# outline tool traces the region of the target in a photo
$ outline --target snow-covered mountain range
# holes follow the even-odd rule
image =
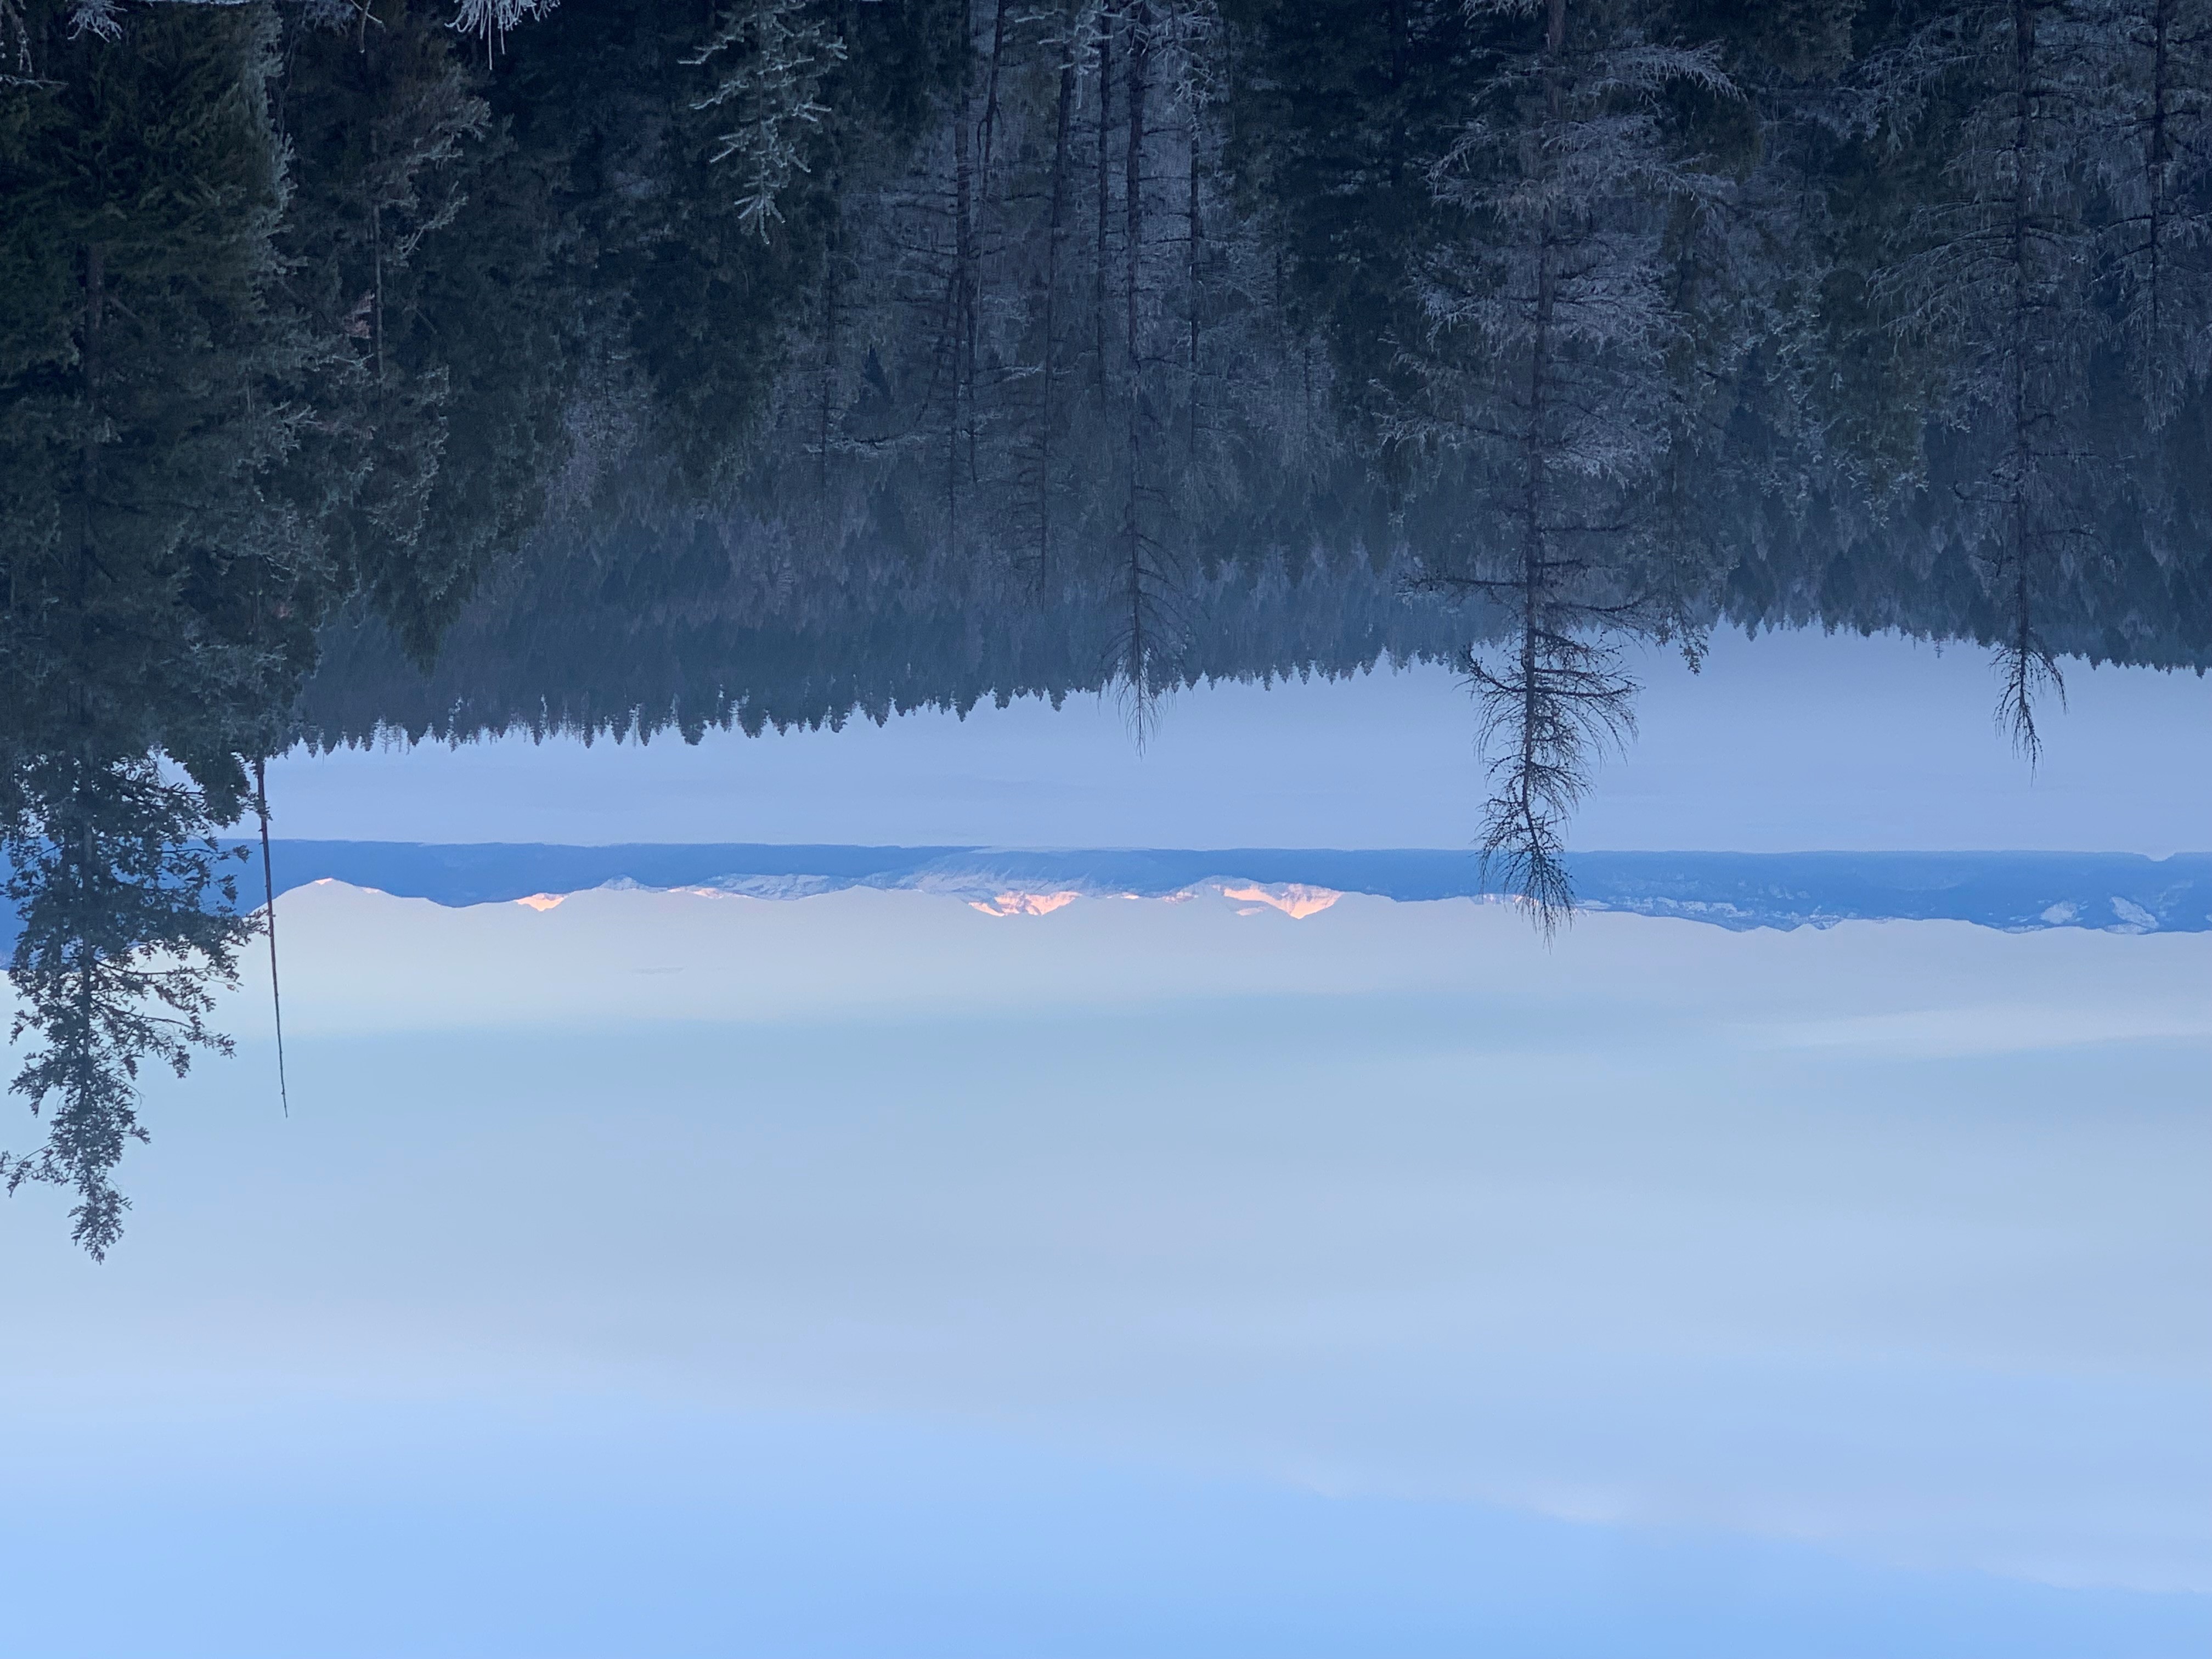
[[[544,905],[560,896],[606,886],[702,891],[787,900],[854,887],[927,891],[964,900],[993,915],[1042,916],[1080,897],[1114,896],[1166,899],[1212,889],[1236,902],[1310,917],[1350,893],[1413,902],[1484,895],[1478,860],[1463,850],[1197,849],[1034,849],[727,844],[570,846],[278,841],[273,860],[280,890],[326,878],[450,905],[530,901]],[[2153,859],[2134,854],[2058,853],[1590,853],[1571,860],[1582,908],[1686,919],[1731,928],[1823,927],[1850,920],[1954,920],[2013,931],[2069,927],[2118,932],[2212,931],[2212,853]]]

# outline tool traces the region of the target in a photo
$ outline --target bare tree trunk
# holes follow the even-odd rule
[[[963,409],[971,390],[969,382],[971,294],[971,199],[969,109],[972,94],[973,44],[971,9],[963,0],[961,15],[962,72],[952,131],[955,180],[953,263],[946,287],[946,314],[944,335],[949,374],[949,404],[945,437],[945,504],[948,546],[957,551],[960,542],[960,470]]]
[[[1545,535],[1548,479],[1544,441],[1548,417],[1549,370],[1557,299],[1556,244],[1559,235],[1557,205],[1547,192],[1539,226],[1536,257],[1534,325],[1531,337],[1528,419],[1524,435],[1523,584],[1533,608],[1534,594],[1547,569]],[[1565,117],[1559,58],[1564,46],[1566,0],[1549,0],[1546,40],[1545,94],[1547,121],[1557,123]],[[1524,666],[1533,686],[1534,610],[1524,609]]]
[[[976,466],[974,403],[975,392],[975,305],[978,286],[975,195],[968,119],[972,57],[964,61],[961,106],[956,125],[956,249],[957,276],[955,395],[956,428],[964,407],[969,482],[975,482]],[[966,31],[967,7],[963,6],[963,42],[969,38]]]
[[[1102,395],[1107,381],[1107,300],[1110,196],[1109,135],[1115,17],[1111,9],[1102,7],[1098,16],[1099,99],[1096,166],[1096,253],[1093,289],[1093,380]]]
[[[265,778],[265,757],[257,756],[254,761],[255,802],[259,822],[262,861],[264,873],[265,920],[272,983],[272,1006],[283,1115],[289,1119],[289,1094],[281,1007],[281,979],[279,974],[270,817]]]
[[[2033,163],[2037,114],[2034,0],[2013,0],[2014,163],[2008,243],[2010,296],[2008,326],[2009,476],[2005,482],[2002,560],[2010,567],[1999,572],[2011,602],[2010,635],[2003,647],[2003,683],[1999,714],[2019,753],[2033,766],[2039,757],[2041,745],[2033,702],[2042,657],[2033,624],[2030,567],[2033,553],[2036,475],[2033,430],[2036,422],[2029,360],[2034,349],[2035,301],[2032,288]]]
[[[1389,9],[1391,60],[1389,69],[1392,118],[1386,161],[1388,187],[1394,198],[1401,186],[1404,172],[1410,157],[1411,144],[1401,92],[1411,69],[1411,27],[1407,14],[1407,0],[1391,0]]]
[[[1006,0],[996,0],[985,108],[982,118],[980,153],[980,165],[986,191],[988,187],[988,179],[999,105],[999,88],[1006,21]]]
[[[1188,113],[1188,161],[1187,210],[1188,268],[1188,385],[1187,459],[1195,468],[1201,384],[1200,351],[1203,297],[1202,253],[1203,250],[1200,186],[1200,128],[1195,101]]]
[[[829,484],[830,438],[836,367],[837,291],[840,270],[841,221],[833,216],[825,240],[823,286],[822,337],[817,421],[817,485],[826,501]],[[834,204],[840,199],[839,180],[832,177],[830,197]]]
[[[1485,842],[1485,858],[1502,850],[1519,872],[1522,894],[1533,908],[1539,928],[1547,938],[1572,904],[1563,867],[1554,857],[1543,793],[1552,758],[1547,748],[1552,717],[1546,651],[1551,584],[1556,574],[1549,553],[1547,530],[1551,507],[1547,440],[1557,297],[1558,209],[1549,191],[1539,222],[1523,458],[1520,607],[1514,762],[1507,787],[1509,823],[1493,823]],[[1555,125],[1564,119],[1563,69],[1566,0],[1549,0],[1543,74],[1547,122]]]
[[[2166,234],[2167,201],[2167,171],[2170,162],[2170,109],[2172,93],[2170,50],[2175,0],[2154,0],[2152,20],[2153,40],[2152,108],[2146,137],[2147,182],[2148,186],[2147,240],[2149,337],[2154,351],[2164,312],[2164,247]]]
[[[1054,431],[1057,336],[1058,264],[1065,218],[1070,128],[1076,88],[1074,43],[1072,34],[1063,42],[1057,103],[1047,250],[1037,463],[1035,500],[1037,530],[1037,586],[1043,590],[1048,580],[1051,543],[1052,447]]]
[[[74,579],[76,609],[82,616],[92,565],[96,559],[94,516],[99,485],[101,380],[104,370],[104,320],[106,306],[104,249],[97,243],[87,246],[85,255],[85,311],[82,355],[85,408],[80,461],[82,496],[77,559]]]
[[[1139,298],[1142,249],[1143,191],[1142,179],[1150,62],[1150,14],[1148,0],[1136,0],[1131,13],[1127,87],[1127,143],[1125,159],[1125,298],[1127,365],[1133,380],[1139,362]]]
[[[384,285],[384,266],[381,230],[380,200],[371,199],[371,228],[374,280],[374,354],[375,364],[375,382],[380,388],[383,386],[385,375]],[[375,187],[380,191],[386,186],[380,178]]]
[[[1127,142],[1125,157],[1125,289],[1127,453],[1124,523],[1126,599],[1128,605],[1129,649],[1127,666],[1132,698],[1133,734],[1140,747],[1149,734],[1157,695],[1154,677],[1158,645],[1152,635],[1146,537],[1142,528],[1144,422],[1139,295],[1144,238],[1142,176],[1149,85],[1151,20],[1148,0],[1136,0],[1130,15],[1127,76]]]

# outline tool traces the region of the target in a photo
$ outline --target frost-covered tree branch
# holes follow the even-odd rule
[[[456,14],[450,26],[459,32],[482,39],[488,56],[495,42],[502,41],[507,33],[526,20],[542,17],[555,9],[559,0],[458,0]]]
[[[694,66],[724,61],[724,78],[711,94],[692,105],[697,111],[729,106],[738,124],[720,137],[713,162],[736,161],[741,175],[738,199],[741,223],[766,240],[771,224],[783,217],[776,203],[795,174],[806,172],[805,137],[830,111],[817,98],[828,73],[846,58],[846,45],[817,12],[811,0],[744,0],[726,11],[712,38],[687,64]]]
[[[73,37],[88,33],[111,40],[120,36],[125,7],[121,0],[72,0],[70,13],[70,33]],[[228,6],[247,3],[249,0],[142,0],[145,4],[192,4]]]

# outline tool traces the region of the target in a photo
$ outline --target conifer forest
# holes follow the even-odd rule
[[[1470,765],[1487,779],[1468,847],[1547,928],[1574,905],[1563,859],[1592,759],[1634,730],[1633,647],[1699,654],[1717,630],[1893,631],[1987,654],[2002,727],[2030,765],[2073,665],[2212,666],[2212,0],[0,0],[0,860],[15,908],[15,1098],[44,1138],[3,1173],[72,1191],[76,1238],[98,1255],[123,1228],[116,1165],[140,1128],[139,1075],[228,1043],[210,1017],[266,915],[246,848],[267,819],[266,763],[290,750],[526,732],[659,742],[1104,692],[1141,744],[1179,689],[1437,662],[1465,677]]]

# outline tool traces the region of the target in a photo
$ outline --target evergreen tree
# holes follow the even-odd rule
[[[320,358],[313,335],[272,297],[282,264],[275,243],[286,186],[267,94],[276,35],[265,9],[135,11],[114,32],[71,31],[58,7],[31,18],[43,76],[0,94],[0,192],[14,210],[0,238],[0,569],[8,603],[0,639],[9,717],[0,733],[0,848],[22,926],[9,968],[21,1004],[15,1030],[42,1037],[14,1085],[35,1109],[52,1100],[46,1146],[5,1165],[9,1182],[61,1181],[76,1188],[76,1237],[97,1255],[115,1242],[123,1202],[109,1176],[137,1127],[133,1080],[149,1054],[182,1071],[195,1047],[223,1045],[203,1024],[209,981],[227,976],[234,944],[247,930],[208,834],[240,813],[246,787],[240,755],[272,750],[331,594],[331,568],[313,526],[273,484],[310,412],[300,397]]]
[[[256,928],[239,910],[232,860],[212,838],[208,797],[192,783],[170,781],[147,755],[103,756],[81,749],[40,755],[11,773],[0,839],[9,872],[2,893],[20,915],[9,973],[21,1000],[9,1041],[33,1035],[43,1045],[27,1055],[10,1089],[47,1118],[46,1143],[27,1157],[0,1156],[0,1176],[11,1193],[27,1181],[73,1188],[72,1237],[97,1260],[118,1242],[127,1203],[112,1176],[129,1142],[148,1138],[139,1121],[136,1082],[149,1059],[184,1075],[196,1050],[228,1054],[230,1041],[206,1025],[213,985],[234,985],[235,950]]]

